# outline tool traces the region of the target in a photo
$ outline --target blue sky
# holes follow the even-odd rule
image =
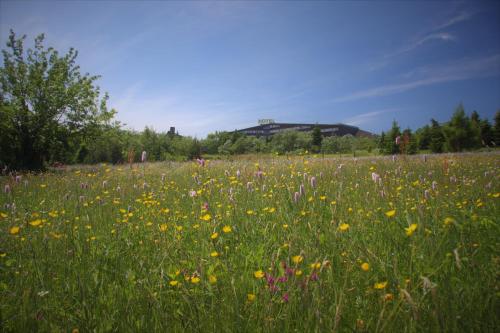
[[[181,134],[202,137],[211,132],[254,126],[259,118],[271,118],[281,122],[348,123],[376,133],[389,128],[394,118],[403,127],[417,128],[429,122],[430,118],[446,121],[461,101],[468,112],[474,110],[491,119],[500,107],[500,2],[469,2],[246,2],[78,1],[0,1],[0,40],[3,49],[11,27],[18,34],[27,34],[30,41],[39,33],[46,33],[46,43],[64,53],[71,46],[79,51],[78,62],[84,72],[102,75],[98,85],[110,94],[110,106],[118,110],[118,119],[128,127],[140,130],[147,126],[162,131],[174,125]]]

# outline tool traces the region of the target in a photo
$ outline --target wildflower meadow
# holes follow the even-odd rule
[[[314,156],[242,156],[229,160],[200,160],[193,162],[167,162],[115,165],[73,166],[44,173],[11,175],[0,177],[0,330],[7,332],[273,332],[493,332],[499,328],[500,290],[499,218],[500,214],[499,153],[449,155],[346,158]]]

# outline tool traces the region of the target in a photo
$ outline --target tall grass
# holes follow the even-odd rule
[[[493,331],[498,328],[500,255],[499,250],[499,154],[467,154],[408,158],[325,158],[306,156],[289,158],[275,157],[238,159],[234,161],[209,161],[205,167],[192,163],[153,163],[133,167],[101,165],[93,167],[79,166],[66,171],[2,179],[0,202],[0,314],[2,330],[18,332],[46,331],[55,332],[159,331],[178,332],[285,332],[361,331],[376,332],[452,331]],[[296,203],[293,197],[302,184],[305,192]]]

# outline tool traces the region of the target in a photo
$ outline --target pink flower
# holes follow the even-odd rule
[[[294,203],[297,203],[299,201],[300,197],[300,196],[299,192],[295,192],[293,198]]]
[[[395,139],[396,146],[397,144],[398,146],[401,142],[401,137],[399,136],[398,135]]]
[[[282,297],[283,302],[287,303],[289,301],[289,297],[288,293],[285,293]]]
[[[204,202],[202,206],[202,210],[203,209],[208,211],[209,207],[209,206],[208,202]]]
[[[424,193],[424,198],[427,200],[429,200],[430,196],[430,192],[427,190],[425,190]]]
[[[6,184],[4,187],[4,193],[10,193],[11,191],[10,185]]]
[[[236,177],[238,177],[238,179],[241,175],[241,174],[240,170],[237,170],[236,173]]]
[[[301,184],[299,188],[299,192],[300,196],[306,195],[305,194],[305,189],[303,184]]]
[[[141,155],[141,162],[146,162],[147,156],[147,152],[145,151],[143,151]]]
[[[197,195],[196,191],[192,190],[190,191],[189,192],[189,196],[191,197],[195,197]]]
[[[314,188],[316,187],[316,177],[312,176],[314,177],[311,177],[310,182],[311,187]]]

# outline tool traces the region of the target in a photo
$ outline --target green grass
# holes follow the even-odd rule
[[[500,260],[499,245],[499,154],[464,154],[423,157],[369,158],[267,157],[248,156],[229,161],[210,161],[205,168],[192,163],[158,163],[130,166],[77,166],[65,171],[23,176],[19,183],[7,176],[1,179],[2,191],[8,183],[11,193],[0,193],[0,326],[3,331],[98,332],[158,331],[179,332],[291,332],[356,331],[379,332],[452,331],[457,332],[494,331],[498,326]],[[302,183],[306,193],[295,204],[292,197]],[[381,176],[381,184],[372,181],[372,171]],[[262,179],[255,175],[259,167],[264,173]],[[316,188],[311,187],[311,176],[316,177]],[[414,232],[407,228],[416,223]],[[259,270],[266,276],[257,278]],[[189,191],[198,191],[192,198]]]

